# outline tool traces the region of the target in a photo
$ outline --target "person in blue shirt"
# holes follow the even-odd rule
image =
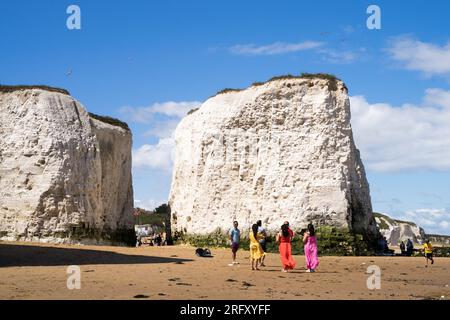
[[[239,248],[240,240],[240,231],[238,228],[238,223],[239,222],[235,221],[233,223],[233,228],[231,229],[229,234],[230,238],[232,254],[233,262],[228,265],[231,266],[232,266],[239,263],[236,260],[236,254]]]

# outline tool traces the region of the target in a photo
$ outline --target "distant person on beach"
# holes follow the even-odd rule
[[[433,263],[434,265],[433,252],[433,247],[430,241],[429,240],[425,240],[427,241],[423,244],[424,255],[426,262],[426,267],[428,267],[428,260],[430,260],[432,265]]]
[[[401,255],[406,255],[406,247],[404,241],[401,241],[400,245]]]
[[[291,243],[294,236],[293,231],[289,227],[289,223],[286,221],[281,227],[280,232],[276,235],[276,240],[279,244],[279,248],[281,259],[282,265],[283,267],[281,271],[286,272],[295,268],[296,263],[292,256],[292,250]]]
[[[389,249],[388,242],[386,238],[387,237],[383,237],[379,239],[378,240],[378,248],[377,253],[380,255],[393,255],[395,250]]]
[[[161,246],[162,242],[162,238],[161,233],[158,233],[155,239],[155,242],[156,246]]]
[[[315,270],[319,264],[319,261],[317,255],[317,241],[316,239],[314,226],[310,223],[308,226],[308,229],[304,234],[303,240],[306,263],[307,272],[315,272]]]
[[[383,254],[387,254],[389,253],[389,249],[388,242],[386,238],[387,237],[383,237]]]
[[[240,231],[238,228],[238,222],[234,220],[233,224],[233,228],[231,229],[229,234],[230,238],[231,247],[232,253],[232,257],[233,261],[228,265],[231,266],[238,264],[236,260],[236,255],[239,248],[240,242]]]
[[[382,255],[384,251],[385,244],[384,243],[384,238],[382,237],[380,238],[378,238],[377,243],[377,253],[378,255]]]
[[[257,221],[258,230],[258,234],[259,242],[263,251],[266,253],[267,253],[266,243],[266,239],[267,235],[265,228],[262,225],[262,221],[260,220]],[[260,266],[265,266],[264,262],[265,258],[265,254],[263,257],[262,255]]]
[[[412,239],[408,239],[407,241],[406,248],[406,254],[407,256],[411,256],[413,252],[414,246],[412,241],[410,240]]]
[[[263,251],[259,242],[258,230],[258,226],[257,224],[253,224],[251,230],[249,234],[250,246],[250,257],[252,266],[252,270],[260,270],[258,267],[261,261],[261,259],[266,253]]]

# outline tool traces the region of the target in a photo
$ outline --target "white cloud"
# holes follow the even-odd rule
[[[360,48],[356,50],[346,50],[340,51],[332,49],[320,49],[318,52],[322,54],[325,61],[330,63],[341,64],[346,64],[351,63],[359,59],[366,52],[366,48]]]
[[[307,41],[299,43],[294,43],[276,42],[272,44],[266,45],[247,44],[243,45],[235,45],[227,49],[233,54],[238,55],[256,56],[257,55],[277,55],[308,50],[315,50],[327,63],[344,64],[351,63],[359,59],[366,52],[365,48],[350,49],[346,50],[341,50],[329,48],[325,48],[325,43],[316,41]]]
[[[345,25],[347,26],[342,26],[341,29],[344,33],[344,34],[349,35],[355,32],[355,28],[354,27],[350,25]]]
[[[159,138],[158,142],[154,144],[144,144],[133,150],[133,168],[140,168],[146,167],[154,169],[160,169],[171,173],[173,162],[173,152],[175,144],[174,137],[174,132],[179,122],[190,110],[199,106],[202,102],[194,101],[183,101],[179,102],[169,101],[170,102],[156,103],[147,107],[130,107],[128,106],[120,108],[120,112],[128,121],[146,124],[155,123],[153,127],[144,134],[146,136],[153,136]],[[169,119],[155,119],[155,115],[164,115]]]
[[[350,96],[352,116],[352,125],[357,146],[361,151],[361,155],[367,168],[376,171],[395,171],[425,169],[440,170],[450,170],[450,92],[439,89],[427,89],[421,106],[407,104],[397,107],[384,103],[371,104],[362,96]]]
[[[450,235],[450,223],[447,221],[450,221],[450,211],[445,209],[423,208],[419,209],[407,211],[403,217],[399,217],[399,219],[406,220],[414,221],[418,226],[423,227],[427,234],[439,234]]]
[[[442,221],[438,224],[440,228],[445,229],[449,229],[449,222],[447,221]]]
[[[386,49],[393,59],[402,63],[403,67],[409,70],[419,71],[423,72],[427,75],[441,75],[450,73],[450,42],[442,46],[431,43],[422,42],[409,36],[394,37],[390,42],[390,46]]]
[[[151,199],[139,200],[135,199],[134,202],[134,207],[136,208],[138,207],[147,210],[152,210],[156,208],[162,204],[168,202],[165,200],[159,200]]]
[[[161,169],[171,173],[173,162],[173,156],[175,144],[175,140],[172,135],[172,137],[159,139],[158,144],[145,144],[141,146],[137,149],[133,150],[133,167],[138,168],[143,167],[147,167],[155,169]]]
[[[161,138],[167,138],[171,137],[176,128],[179,123],[180,119],[176,118],[155,123],[152,127],[152,128],[145,132],[143,136],[151,136]]]
[[[235,45],[229,48],[230,52],[237,55],[272,55],[289,53],[307,50],[319,48],[319,47],[323,46],[323,42],[311,41],[305,41],[298,43],[294,43],[276,42],[268,45],[264,45],[260,46],[253,44]]]
[[[168,102],[160,103],[156,103],[150,106],[146,107],[135,107],[125,106],[120,108],[119,111],[123,116],[127,120],[132,122],[143,123],[148,123],[154,119],[155,114],[164,115],[170,117],[182,118],[192,109],[197,107],[202,102],[194,101],[184,101],[178,102],[170,101]]]

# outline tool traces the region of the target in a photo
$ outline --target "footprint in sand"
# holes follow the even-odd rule
[[[168,279],[168,281],[173,281],[173,282],[181,280],[180,278],[170,278],[172,279]]]
[[[237,282],[237,280],[233,279],[227,279],[226,282]]]
[[[256,286],[252,284],[245,281],[243,281],[242,284],[243,286],[247,287]]]

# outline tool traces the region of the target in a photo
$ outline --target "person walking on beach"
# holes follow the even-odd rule
[[[426,266],[424,267],[428,267],[428,260],[430,260],[432,265],[433,263],[434,265],[433,252],[433,247],[430,241],[429,240],[425,240],[427,241],[423,244],[424,255],[426,262]]]
[[[260,220],[257,221],[258,231],[259,242],[260,244],[262,249],[266,254],[267,252],[266,244],[266,240],[267,234],[265,229],[262,225],[262,221]],[[265,254],[263,257],[262,255],[260,266],[265,266],[264,262],[265,258]]]
[[[307,272],[314,272],[317,267],[319,263],[319,261],[317,255],[317,242],[315,234],[315,230],[313,224],[310,223],[308,226],[308,229],[304,234],[303,240],[306,263]]]
[[[239,222],[235,221],[233,223],[233,227],[230,231],[229,236],[230,234],[230,240],[232,253],[232,257],[233,261],[229,265],[229,266],[233,266],[239,263],[236,260],[236,255],[239,248],[240,242],[240,231],[238,228],[238,223]]]
[[[257,224],[253,224],[251,230],[249,234],[250,246],[250,256],[252,268],[252,270],[260,270],[258,267],[260,263],[262,257],[266,254],[262,249],[260,243],[259,244],[258,226]]]
[[[286,221],[281,227],[281,231],[276,235],[276,240],[279,244],[279,250],[281,258],[282,265],[283,267],[281,271],[286,272],[295,268],[296,263],[292,256],[292,250],[291,243],[294,236],[293,231],[289,227],[289,223]]]

